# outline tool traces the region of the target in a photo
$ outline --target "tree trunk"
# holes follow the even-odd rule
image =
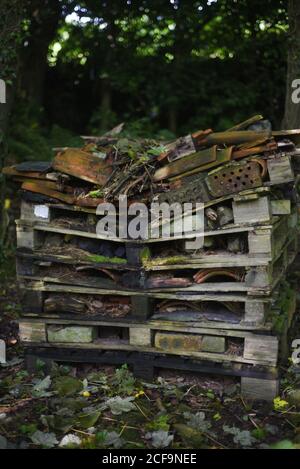
[[[101,131],[104,132],[109,130],[111,113],[111,88],[109,78],[103,78],[101,81],[101,102],[100,106],[101,112]]]
[[[23,0],[2,0],[1,4],[0,21],[0,77],[6,84],[6,103],[0,103],[0,256],[1,256],[7,225],[5,221],[8,215],[4,212],[5,184],[1,172],[4,165],[7,153],[6,135],[8,128],[9,118],[12,107],[15,90],[15,85],[19,62],[19,48],[21,32],[21,15],[23,4]]]
[[[176,135],[177,131],[177,112],[175,108],[173,107],[171,107],[168,112],[168,127],[170,131]]]
[[[299,0],[289,0],[288,6],[289,24],[289,40],[288,47],[287,70],[287,83],[286,94],[285,113],[283,123],[283,127],[287,129],[296,129],[300,128],[300,103],[293,102],[293,92],[295,97],[295,87],[296,83],[292,84],[296,79],[300,80],[300,4]],[[297,85],[298,90],[300,88],[299,83]],[[296,95],[300,96],[300,92]]]
[[[30,18],[30,25],[27,38],[25,42],[25,46],[22,51],[21,64],[22,68],[21,79],[21,88],[25,93],[27,100],[40,107],[43,102],[45,76],[47,69],[47,58],[49,47],[55,36],[62,13],[62,2],[59,0],[35,0],[30,3],[28,14]]]
[[[13,98],[15,90],[15,85],[19,62],[19,50],[21,27],[21,15],[23,4],[23,0],[2,0],[0,14],[0,77],[6,84],[6,103],[0,103],[0,130],[4,135],[8,126],[8,119],[12,106]]]

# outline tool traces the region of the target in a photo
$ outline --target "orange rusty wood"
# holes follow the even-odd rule
[[[102,186],[107,182],[108,178],[112,171],[112,167],[104,160],[88,152],[85,152],[79,149],[70,148],[56,155],[53,162],[53,169],[98,185]]]

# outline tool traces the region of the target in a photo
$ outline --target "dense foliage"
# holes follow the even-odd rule
[[[43,156],[48,158],[50,145],[62,145],[70,143],[70,134],[97,133],[104,131],[123,120],[128,123],[127,131],[134,135],[169,137],[174,134],[183,134],[188,131],[212,126],[216,129],[223,129],[253,113],[259,112],[270,118],[275,127],[279,127],[283,116],[286,77],[287,19],[286,2],[282,0],[118,0],[51,0],[26,0],[23,26],[23,40],[20,55],[21,69],[18,92],[22,100],[18,99],[12,126],[12,150],[19,158]],[[67,135],[60,129],[68,129]]]

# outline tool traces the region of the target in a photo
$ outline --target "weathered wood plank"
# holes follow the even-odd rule
[[[25,343],[28,342],[46,342],[47,338],[46,337],[46,329],[45,324],[44,322],[34,321],[27,322],[22,320],[19,324],[19,336],[21,341]]]
[[[261,400],[272,401],[279,393],[279,380],[275,379],[274,380],[268,379],[262,379],[247,377],[241,377],[241,390],[243,397],[251,399],[256,399]]]

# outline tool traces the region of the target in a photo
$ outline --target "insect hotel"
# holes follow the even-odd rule
[[[83,149],[68,148],[60,150],[51,163],[37,162],[24,163],[4,169],[6,175],[21,184],[21,215],[17,222],[17,274],[22,297],[23,314],[20,323],[20,340],[25,347],[28,366],[32,368],[38,358],[48,363],[52,361],[115,364],[127,363],[139,378],[152,379],[156,370],[164,368],[238,377],[245,397],[271,400],[278,394],[279,367],[289,356],[289,336],[296,307],[295,289],[288,278],[290,267],[297,254],[298,225],[296,183],[299,131],[272,131],[268,122],[256,116],[224,132],[200,131],[165,145],[150,140],[132,141],[121,137],[114,132],[97,138],[86,137]],[[114,204],[117,215],[119,195],[127,196],[129,209],[134,202],[147,207],[152,203],[201,203],[203,231],[137,239],[128,235],[120,237],[116,226],[116,236],[106,236],[97,229],[104,215],[96,208],[104,203]],[[187,250],[187,242],[201,237],[201,246]],[[165,222],[159,217],[156,222],[160,230]],[[200,215],[192,209],[190,218]],[[170,225],[176,226],[175,214]]]

